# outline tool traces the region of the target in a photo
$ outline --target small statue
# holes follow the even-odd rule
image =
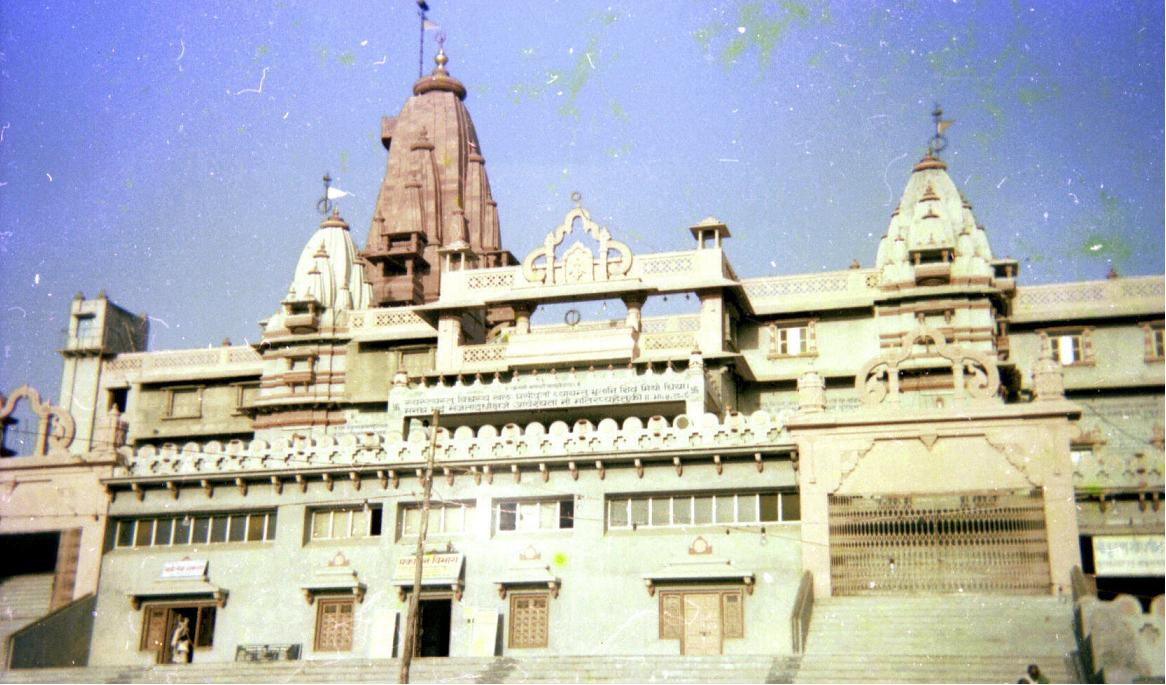
[[[191,638],[189,628],[189,619],[184,616],[179,616],[177,625],[174,630],[171,641],[172,653],[172,663],[179,664],[189,663],[191,655]]]

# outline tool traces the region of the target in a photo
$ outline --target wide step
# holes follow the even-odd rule
[[[439,683],[497,682],[502,683],[593,683],[638,682],[652,683],[755,682],[790,683],[799,661],[794,657],[750,656],[694,657],[664,656],[565,656],[521,658],[451,658],[414,660],[411,672],[412,682]],[[239,663],[193,664],[183,666],[119,667],[25,670],[0,673],[0,682],[17,683],[54,682],[164,683],[291,682],[319,683],[342,682],[396,683],[400,666],[397,660],[279,661],[261,664]]]
[[[1016,682],[1029,663],[1037,663],[1053,682],[1073,682],[1078,677],[1068,656],[1076,648],[1070,603],[1051,597],[942,595],[905,597],[833,597],[816,600],[803,659],[794,682]]]

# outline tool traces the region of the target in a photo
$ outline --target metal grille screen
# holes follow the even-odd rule
[[[832,585],[834,595],[875,594],[898,594],[918,592],[1045,594],[1051,590],[1043,501],[1040,491],[1031,492],[951,495],[855,496],[831,496],[829,504]]]

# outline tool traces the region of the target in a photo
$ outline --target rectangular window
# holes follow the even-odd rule
[[[1166,333],[1164,333],[1164,325],[1161,321],[1156,323],[1148,323],[1142,324],[1145,338],[1145,362],[1159,362],[1166,359]]]
[[[788,322],[770,324],[770,342],[769,357],[778,357],[812,356],[817,354],[816,341],[816,320]]]
[[[76,337],[81,344],[88,345],[97,345],[100,341],[100,332],[97,323],[96,317],[91,314],[86,315],[79,315],[75,318],[76,324]]]
[[[691,495],[616,496],[607,499],[608,529],[623,529],[645,527],[672,527],[694,525],[756,525],[800,520],[800,501],[797,492],[755,492]]]
[[[315,651],[351,651],[354,625],[354,599],[319,599],[318,603],[316,629],[314,645]]]
[[[573,527],[574,515],[574,500],[519,500],[517,501],[502,501],[498,503],[497,531],[527,531],[568,529]]]
[[[235,390],[235,399],[234,414],[241,414],[244,410],[253,406],[258,395],[259,387],[259,383],[241,383],[233,386]]]
[[[1072,365],[1084,361],[1082,339],[1080,334],[1070,334],[1068,335],[1061,335],[1054,338],[1056,346],[1056,358],[1064,365]]]
[[[139,547],[149,546],[152,544],[153,520],[149,519],[137,520],[135,539],[134,537],[134,546]]]
[[[167,390],[166,405],[163,417],[171,419],[188,418],[197,418],[201,417],[203,387],[188,387],[186,388],[171,388]]]
[[[114,545],[119,548],[161,546],[234,542],[264,542],[273,540],[275,535],[275,511],[223,514],[214,516],[148,517],[121,519],[117,521]]]
[[[464,533],[473,520],[474,503],[452,502],[433,502],[430,507],[427,535],[456,535]],[[421,503],[402,504],[399,519],[399,537],[414,536],[419,535],[421,516]]]
[[[382,506],[378,505],[354,505],[349,507],[311,511],[311,537],[312,541],[375,537],[380,535]]]
[[[1091,365],[1094,361],[1091,339],[1092,328],[1082,329],[1059,329],[1042,332],[1047,338],[1052,357],[1064,366]]]
[[[510,606],[510,625],[509,648],[546,648],[548,644],[549,593],[517,593],[511,595]]]
[[[210,538],[210,543],[222,543],[227,541],[228,517],[224,515],[216,516],[211,519]]]

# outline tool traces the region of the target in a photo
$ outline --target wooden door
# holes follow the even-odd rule
[[[720,655],[722,651],[722,636],[721,598],[719,593],[685,593],[684,598],[684,629],[682,645],[682,653],[686,655]]]

